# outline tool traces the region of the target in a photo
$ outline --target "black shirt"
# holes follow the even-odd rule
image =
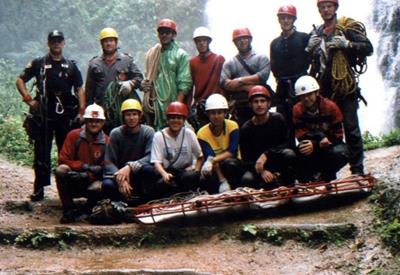
[[[36,78],[37,87],[42,94],[44,83],[45,83],[48,105],[48,116],[53,117],[56,113],[56,103],[61,103],[64,110],[63,114],[67,115],[71,114],[73,108],[75,108],[77,103],[76,98],[72,92],[72,87],[77,88],[82,87],[83,83],[81,72],[73,61],[65,59],[64,57],[58,61],[52,59],[50,55],[46,55],[46,56],[35,59],[29,63],[20,75],[20,77],[25,83],[34,77]],[[57,106],[60,108],[59,111],[61,110],[61,106]]]
[[[259,125],[255,125],[252,120],[248,120],[240,129],[240,147],[242,159],[245,165],[250,164],[254,164],[261,154],[263,153],[267,155],[270,150],[280,150],[284,148],[288,148],[288,129],[284,117],[279,113],[271,112],[266,123]]]
[[[307,70],[310,63],[310,59],[309,54],[304,50],[307,46],[309,38],[309,35],[305,33],[295,31],[293,34],[286,38],[282,36],[282,35],[273,40],[270,46],[270,55],[271,69],[276,79],[283,78],[298,76],[304,74]]]

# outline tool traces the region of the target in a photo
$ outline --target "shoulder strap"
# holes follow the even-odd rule
[[[181,142],[180,146],[179,151],[174,160],[172,160],[172,155],[169,153],[168,148],[166,141],[165,135],[164,134],[162,130],[161,131],[162,137],[163,135],[163,140],[165,145],[165,149],[167,154],[167,160],[171,162],[170,163],[165,169],[172,167],[172,166],[178,159],[182,151],[183,143],[185,137],[186,127],[183,128],[183,133]]]
[[[249,66],[239,54],[237,54],[236,57],[237,59],[241,64],[246,71],[251,75],[253,75],[257,73],[251,68]]]

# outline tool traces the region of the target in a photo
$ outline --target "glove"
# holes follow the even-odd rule
[[[231,186],[230,185],[226,179],[225,179],[221,181],[219,187],[219,193],[223,193],[224,192],[229,191],[231,190]]]
[[[310,38],[308,42],[308,44],[306,48],[305,47],[305,51],[310,53],[311,52],[313,51],[315,47],[316,47],[321,43],[322,39],[321,37],[316,34],[313,34]]]
[[[201,169],[201,176],[203,177],[207,177],[211,176],[213,164],[214,157],[212,156],[208,156],[207,160],[206,160]]]
[[[129,81],[124,81],[120,82],[121,86],[120,87],[119,94],[122,94],[124,96],[128,96],[131,92],[133,87],[132,83],[133,84],[131,80],[127,80]]]
[[[145,92],[150,92],[152,89],[152,85],[150,81],[150,80],[145,79],[145,81],[144,79],[141,83],[142,91]]]
[[[71,171],[67,173],[67,179],[71,181],[81,181],[79,180],[87,179],[88,177],[87,173],[85,172],[81,172]]]
[[[100,175],[102,172],[102,166],[98,165],[92,165],[88,167],[88,171],[92,173],[94,175]]]
[[[139,172],[140,168],[141,170],[142,164],[138,161],[131,161],[129,162],[128,163],[129,167],[130,166],[132,173],[136,173]]]
[[[336,48],[341,49],[348,48],[350,43],[349,39],[348,41],[344,36],[334,36],[330,42],[327,42],[327,46],[330,48]]]

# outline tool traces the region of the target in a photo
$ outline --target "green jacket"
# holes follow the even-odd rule
[[[155,112],[155,126],[158,131],[166,126],[166,117],[165,112],[169,104],[177,99],[178,91],[183,91],[186,96],[192,85],[189,62],[189,55],[181,48],[178,45],[175,41],[172,41],[170,45],[167,49],[162,50],[158,66],[158,74],[155,83],[155,87],[157,95],[156,101],[154,102]]]

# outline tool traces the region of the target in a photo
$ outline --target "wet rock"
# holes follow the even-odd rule
[[[32,212],[34,208],[33,204],[29,201],[6,201],[4,205],[4,209],[7,211],[14,212]]]

